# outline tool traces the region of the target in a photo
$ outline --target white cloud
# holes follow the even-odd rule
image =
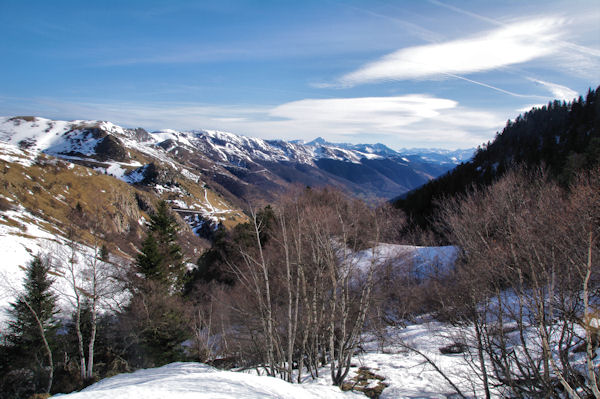
[[[556,53],[562,46],[558,40],[558,34],[562,20],[555,18],[542,18],[528,21],[512,23],[474,37],[435,44],[404,48],[381,58],[341,77],[338,82],[344,86],[354,86],[360,84],[390,80],[435,78],[449,74],[461,74],[486,71],[529,61]]]
[[[521,113],[525,113],[530,111],[534,108],[541,108],[548,104],[530,104],[532,105],[527,105],[523,107],[516,109],[517,112],[521,114]]]
[[[273,108],[267,114],[280,119],[246,124],[246,131],[254,131],[269,136],[276,134],[278,138],[301,138],[310,139],[321,135],[331,141],[365,142],[365,137],[376,134],[379,140],[393,147],[412,146],[430,146],[455,148],[475,146],[493,137],[494,133],[504,125],[506,119],[499,113],[465,107],[453,100],[425,95],[406,95],[405,96],[320,99],[308,99],[286,103]]]
[[[549,90],[556,99],[568,101],[572,100],[578,96],[578,92],[575,91],[565,86],[549,82],[533,79],[529,79],[532,81],[543,86]]]
[[[417,122],[421,120],[438,116],[441,110],[454,108],[458,105],[455,101],[420,95],[406,95],[408,96],[385,97],[340,98],[328,99],[307,99],[286,103],[278,106],[269,111],[270,116],[292,120],[307,120],[313,122],[335,123],[346,126],[352,125],[358,128],[364,125],[385,127],[386,128],[404,126]]]

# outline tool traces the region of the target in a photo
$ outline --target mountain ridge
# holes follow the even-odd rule
[[[235,185],[249,183],[267,188],[267,192],[262,196],[254,190],[247,199],[244,194],[233,194],[246,200],[260,199],[266,201],[272,199],[278,190],[269,189],[270,186],[285,186],[294,181],[306,185],[334,185],[365,198],[370,197],[390,198],[420,185],[452,168],[459,163],[458,159],[440,154],[437,160],[431,159],[417,151],[404,155],[382,144],[366,144],[330,143],[321,138],[305,144],[280,140],[264,140],[216,130],[204,130],[178,131],[170,129],[148,132],[141,128],[132,129],[124,128],[107,121],[58,121],[37,117],[0,117],[0,140],[11,144],[63,158],[79,163],[97,164],[96,168],[103,168],[102,163],[113,162],[112,169],[106,168],[108,175],[118,169],[114,162],[129,170],[114,175],[121,178],[133,173],[131,169],[146,166],[150,158],[181,169],[183,173],[194,174],[193,170],[211,170],[220,176],[215,180],[227,183],[223,191],[236,191]],[[355,178],[355,168],[342,163],[361,165],[358,169],[379,184],[373,184],[366,190],[360,186],[360,180]],[[266,178],[247,181],[249,174],[263,173]]]

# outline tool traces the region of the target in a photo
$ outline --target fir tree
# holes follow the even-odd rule
[[[141,251],[137,258],[137,269],[143,274],[145,278],[158,281],[166,281],[166,270],[163,269],[164,256],[159,250],[158,244],[153,234],[149,233],[144,241],[143,240]]]
[[[53,280],[49,277],[50,263],[36,255],[27,267],[23,290],[15,302],[10,304],[9,314],[11,318],[8,324],[8,331],[7,340],[14,358],[10,360],[13,367],[29,368],[33,374],[32,388],[36,391],[43,389],[49,393],[52,384],[53,376],[52,343],[58,325],[55,316],[57,312],[56,295],[50,291]]]
[[[137,343],[134,350],[129,355],[130,363],[143,367],[154,367],[185,358],[182,344],[189,336],[181,294],[184,283],[185,271],[181,247],[177,244],[178,223],[165,202],[160,201],[148,224],[148,233],[142,244],[136,265],[137,271],[143,275],[143,279],[134,279],[134,294],[126,310],[121,316],[125,324],[130,326],[130,338]]]
[[[137,261],[137,268],[143,274],[145,278],[164,284],[178,291],[183,286],[185,273],[182,251],[177,242],[178,224],[174,216],[169,210],[168,206],[165,201],[159,201],[156,212],[151,215],[148,234],[142,245],[141,252],[138,256]]]

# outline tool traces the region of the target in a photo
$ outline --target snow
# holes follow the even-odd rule
[[[312,165],[319,159],[329,159],[359,164],[364,160],[383,159],[388,156],[397,156],[401,154],[381,144],[369,145],[334,144],[319,140],[304,145],[297,142],[287,142],[280,140],[263,140],[221,131],[211,130],[178,131],[170,129],[149,133],[143,142],[136,139],[137,135],[132,131],[105,121],[56,121],[36,117],[16,118],[0,117],[0,141],[17,146],[21,143],[25,143],[33,154],[41,151],[67,159],[76,155],[82,155],[87,158],[94,155],[96,146],[103,138],[91,133],[89,129],[98,129],[106,133],[117,136],[125,147],[156,159],[176,169],[183,169],[170,158],[170,152],[178,153],[177,149],[178,145],[214,161],[219,161],[228,166],[234,165],[242,167],[262,162],[294,162]],[[472,155],[472,150],[459,150],[455,151],[422,149],[410,151],[403,155],[418,154],[423,155],[422,159],[437,163],[456,163]],[[166,150],[157,145],[167,140],[171,140],[175,143]],[[127,176],[124,172],[115,171],[115,176]],[[91,161],[91,159],[71,158]],[[200,181],[195,175],[193,180]],[[408,163],[407,158],[402,159]]]
[[[410,272],[416,277],[421,279],[442,274],[450,270],[453,266],[459,250],[453,246],[429,247],[392,244],[387,244],[383,243],[373,248],[361,251],[357,254],[355,259],[357,267],[362,270],[366,270],[372,265],[392,263],[391,264],[398,273]]]
[[[12,144],[0,142],[0,160],[10,163],[16,163],[27,167],[32,165],[35,158],[35,154],[30,153],[29,151],[23,150]]]
[[[17,146],[22,141],[27,141],[33,144],[31,150],[36,150],[40,151],[62,141],[61,135],[70,129],[71,125],[81,121],[68,122],[62,121],[54,121],[42,118],[35,118],[31,121],[18,118],[0,117],[0,141],[4,141]]]
[[[108,165],[106,168],[100,167],[94,169],[103,172],[127,183],[131,184],[141,182],[144,178],[144,173],[146,166],[142,167],[140,163],[136,161],[127,163],[119,162],[105,162],[104,164]],[[131,170],[132,167],[137,167],[139,169]]]
[[[371,160],[378,159],[383,159],[383,157],[379,155],[371,153],[369,153],[359,152],[359,153],[363,158]]]
[[[54,236],[39,228],[37,224],[33,222],[36,218],[22,210],[15,211],[4,211],[1,218],[8,218],[18,221],[22,227],[20,228],[0,224],[0,252],[2,255],[2,268],[0,272],[0,325],[6,318],[5,312],[9,303],[14,301],[15,297],[15,290],[20,289],[24,275],[24,269],[28,262],[32,259],[32,255],[41,252],[43,248],[50,246],[53,242]]]
[[[69,259],[70,251],[67,241],[58,236],[43,229],[44,221],[21,208],[16,210],[6,211],[0,214],[0,219],[8,218],[19,223],[19,228],[0,223],[0,254],[2,254],[2,265],[0,269],[0,334],[8,316],[6,312],[10,303],[15,301],[17,294],[21,290],[27,264],[31,261],[34,255],[41,254],[50,254],[53,262],[53,277],[55,281],[52,287],[59,297],[58,306],[61,310],[61,317],[67,317],[73,307],[68,298],[63,294],[70,292],[70,286],[61,270],[57,266],[57,260]],[[78,245],[78,254],[75,268],[79,271],[86,267],[86,263],[93,255],[93,249],[83,245]],[[111,309],[112,301],[123,302],[128,295],[115,284],[114,290],[119,293],[114,295],[105,303],[101,304],[101,310]]]
[[[227,371],[221,371],[206,365],[198,363],[173,363],[159,368],[139,370],[130,374],[123,374],[103,380],[77,393],[60,396],[64,398],[83,399],[119,399],[124,398],[165,399],[176,398],[184,399],[188,398],[199,399],[203,398],[218,399],[232,398],[241,399],[275,398],[286,399],[301,399],[354,398],[365,397],[350,392],[344,393],[336,387],[316,384],[291,384],[275,377],[264,377],[243,373]]]
[[[455,393],[450,385],[432,366],[425,362],[424,358],[415,352],[405,348],[405,345],[415,348],[434,361],[437,366],[453,380],[466,395],[473,397],[480,397],[482,387],[475,387],[475,392],[472,392],[473,388],[467,381],[473,372],[469,365],[461,354],[442,354],[439,349],[454,342],[454,328],[439,322],[424,320],[418,323],[409,325],[405,328],[393,327],[388,328],[386,342],[383,346],[383,351],[375,349],[382,344],[374,339],[366,345],[366,353],[359,355],[357,359],[361,366],[374,370],[376,374],[386,377],[384,381],[389,386],[383,390],[381,398],[445,398]]]
[[[77,393],[61,396],[75,399],[166,398],[236,398],[240,399],[269,398],[364,398],[363,393],[345,392],[332,385],[328,367],[321,368],[319,379],[313,380],[307,375],[303,384],[291,384],[277,378],[257,375],[256,369],[243,372],[224,371],[199,363],[173,363],[159,368],[139,370],[129,374],[121,374],[101,381]],[[354,356],[347,382],[358,373],[360,367],[366,367],[376,374],[385,378],[383,383],[387,384],[381,395],[381,399],[426,398],[447,398],[455,393],[450,385],[422,356],[406,347],[412,347],[429,357],[468,397],[481,397],[481,386],[472,386],[472,370],[462,354],[442,354],[439,349],[455,342],[456,328],[434,321],[423,319],[405,328],[388,327],[385,342],[369,336],[363,347],[365,352]],[[493,392],[494,397],[500,397],[501,392]]]

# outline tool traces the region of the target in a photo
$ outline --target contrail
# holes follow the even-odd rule
[[[443,73],[444,75],[452,77],[466,81],[484,87],[506,94],[516,97],[525,98],[531,98],[546,99],[546,97],[537,95],[529,95],[516,93],[494,86],[481,82],[470,79],[462,76],[449,73]]]

